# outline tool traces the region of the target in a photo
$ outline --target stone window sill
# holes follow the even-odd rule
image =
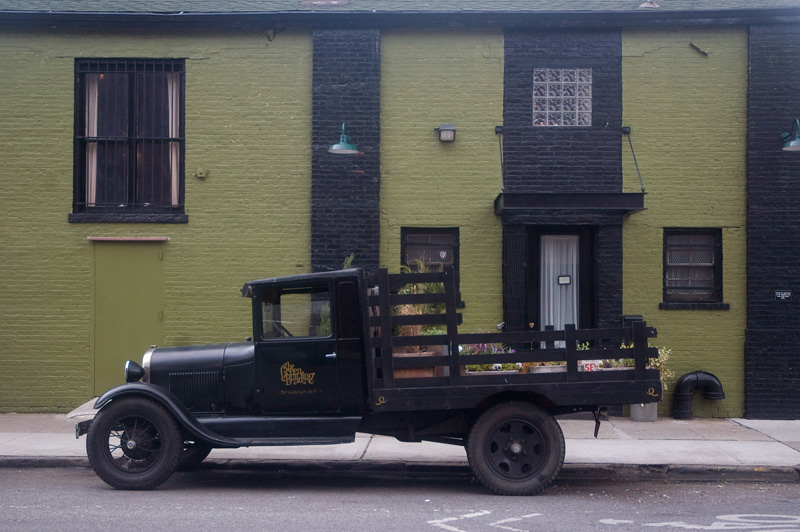
[[[68,217],[69,223],[154,223],[177,224],[188,223],[188,215],[184,214],[157,214],[153,213],[145,214],[102,213],[71,213]]]

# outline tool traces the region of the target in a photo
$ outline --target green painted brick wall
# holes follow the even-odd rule
[[[310,271],[310,211],[311,37],[310,32],[144,33],[116,35],[97,33],[3,33],[0,37],[0,115],[4,127],[0,131],[0,240],[0,374],[7,376],[0,385],[0,412],[68,410],[92,397],[93,356],[92,245],[86,237],[169,237],[165,250],[165,346],[233,340],[251,335],[250,305],[238,292],[245,280]],[[74,62],[75,57],[186,57],[186,208],[189,224],[68,224],[72,198],[72,174]],[[208,173],[205,180],[194,177],[197,172]]]
[[[460,265],[462,298],[466,303],[462,331],[469,332],[479,329],[490,331],[502,320],[502,236],[500,219],[493,214],[493,201],[502,186],[499,144],[493,128],[502,124],[503,79],[503,32],[459,31],[396,31],[382,31],[381,152],[382,173],[381,200],[381,266],[397,272],[401,261],[401,227],[460,227]],[[456,128],[456,142],[440,143],[435,128],[443,123],[453,123]]]
[[[658,338],[651,343],[673,349],[670,364],[677,377],[695,370],[709,371],[721,380],[727,399],[711,403],[695,393],[693,408],[695,416],[733,417],[744,414],[744,337],[746,312],[745,149],[747,66],[747,32],[745,28],[714,28],[626,30],[623,35],[623,123],[632,127],[632,141],[647,191],[644,203],[648,210],[630,216],[624,225],[624,313],[641,315],[658,330]],[[730,311],[676,311],[658,310],[662,297],[663,228],[667,227],[722,228],[724,301],[730,304]],[[627,141],[623,138],[624,187],[626,192],[638,192],[638,181]],[[673,384],[660,408],[662,415],[671,412]]]

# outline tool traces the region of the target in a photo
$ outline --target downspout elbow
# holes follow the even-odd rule
[[[717,377],[710,373],[703,371],[696,371],[682,375],[675,385],[675,391],[673,397],[673,417],[676,419],[692,419],[693,415],[691,403],[696,390],[702,390],[706,399],[711,400],[721,400],[725,398],[724,390],[721,383]]]

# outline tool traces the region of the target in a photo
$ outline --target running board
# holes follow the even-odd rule
[[[343,437],[339,438],[333,437],[286,438],[273,438],[255,439],[249,440],[245,438],[231,438],[230,441],[238,443],[241,447],[260,446],[296,446],[341,444],[352,443],[355,439],[355,434],[351,437]]]
[[[340,417],[280,416],[270,417],[238,416],[224,417],[197,417],[197,421],[207,430],[224,440],[242,445],[302,445],[348,443],[354,441],[355,434],[361,422],[361,417]]]

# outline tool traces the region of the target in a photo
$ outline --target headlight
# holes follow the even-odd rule
[[[140,380],[145,374],[144,368],[135,362],[130,360],[128,360],[125,365],[125,374],[126,382],[136,382]]]

